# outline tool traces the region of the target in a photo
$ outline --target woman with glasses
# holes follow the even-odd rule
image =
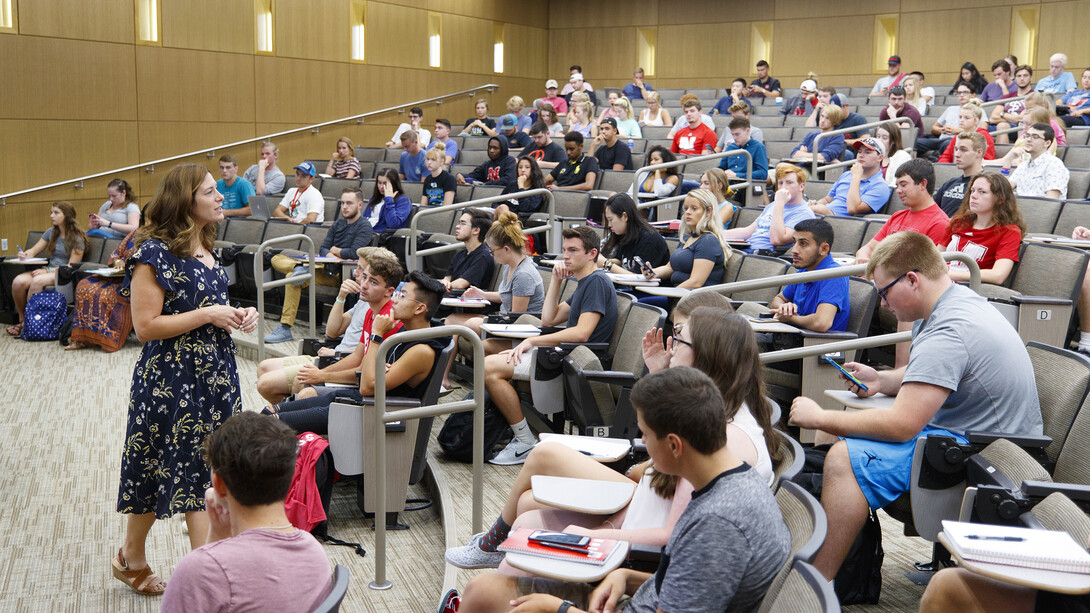
[[[467,546],[446,550],[446,561],[460,568],[499,568],[502,574],[517,574],[503,562],[504,554],[495,550],[513,528],[525,526],[657,546],[665,544],[678,518],[692,498],[692,486],[686,481],[655,472],[652,461],[634,465],[623,475],[575,450],[559,444],[540,443],[531,451],[507,497],[501,515],[489,531],[475,535]],[[772,463],[779,461],[777,436],[771,425],[772,406],[766,398],[756,339],[745,317],[732,313],[728,299],[710,291],[684,297],[674,311],[675,333],[669,340],[669,350],[664,348],[662,329],[650,331],[644,341],[644,358],[650,373],[674,366],[692,366],[711,376],[723,394],[729,419],[727,445],[733,453],[752,466],[771,485],[773,481]],[[611,515],[594,515],[549,508],[534,500],[530,481],[535,474],[634,483],[638,487],[628,506]]]

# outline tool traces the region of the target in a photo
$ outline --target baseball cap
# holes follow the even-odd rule
[[[840,93],[831,95],[830,99],[830,103],[841,107],[845,106],[845,97]]]
[[[853,145],[853,149],[858,152],[862,147],[866,147],[878,153],[884,157],[886,154],[885,148],[882,142],[876,138],[868,136],[858,140]]]
[[[579,73],[572,73],[570,77],[569,81],[582,80],[584,80],[583,74]]]
[[[558,86],[558,82],[554,79],[550,79],[546,81],[545,86],[546,89],[551,88],[557,88]]]
[[[888,64],[891,65],[897,65],[901,64],[901,58],[897,55],[893,55],[888,58]]]
[[[614,128],[616,129],[618,127],[615,119],[611,117],[607,117],[607,118],[602,119],[601,124],[606,124],[610,125]]]
[[[800,89],[810,91],[812,92],[817,91],[818,87],[815,81],[810,79],[806,79],[808,80],[804,80],[800,86]]]
[[[505,129],[509,129],[517,127],[517,121],[516,117],[512,114],[506,114],[500,118],[501,127]]]
[[[316,176],[316,170],[313,164],[310,162],[305,161],[299,165],[294,167],[294,170],[298,170],[309,176],[314,177]]]

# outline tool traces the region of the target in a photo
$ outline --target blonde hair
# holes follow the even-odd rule
[[[729,186],[729,178],[724,170],[717,167],[706,170],[703,174],[708,178],[708,182],[711,187],[711,191],[715,194],[721,196],[720,202],[727,199],[732,191]]]
[[[577,111],[581,110],[585,114],[589,121],[591,118],[593,107],[593,105],[588,101],[585,102],[573,103],[573,110]],[[575,113],[578,115],[578,112]]]
[[[661,95],[656,91],[650,91],[645,96],[645,101],[649,102],[653,100],[656,102],[661,103]]]
[[[721,245],[725,258],[729,256],[731,250],[724,240],[719,219],[716,213],[719,203],[712,192],[706,189],[696,189],[688,193],[686,199],[691,198],[697,201],[703,209],[703,213],[700,219],[690,233],[688,228],[683,228],[684,232],[694,237],[710,234],[714,235]]]
[[[979,99],[974,98],[962,105],[961,109],[972,111],[978,122],[983,118],[983,110]]]
[[[348,148],[350,153],[346,156],[337,156],[338,161],[344,161],[348,159],[354,155],[354,143],[346,136],[342,137],[338,138],[337,142],[338,144],[342,143],[346,144]]]
[[[824,107],[823,112],[830,121],[833,130],[843,121],[845,114],[843,110],[840,106],[833,104],[829,104]]]
[[[371,258],[385,258],[397,260],[397,256],[391,251],[382,247],[367,246],[357,249],[357,255],[359,260],[369,264]]]
[[[523,227],[516,213],[508,211],[500,215],[494,222],[484,238],[489,246],[496,249],[501,249],[508,246],[517,253],[522,254],[526,243],[526,238],[523,232]]]
[[[266,141],[262,143],[261,148],[262,149],[271,147],[274,151],[274,155],[279,155],[279,150],[278,146],[271,141]]]
[[[582,92],[573,92],[571,95],[571,102],[570,106],[574,105],[581,102],[589,102],[590,100],[589,94]]]
[[[440,141],[436,141],[433,147],[426,151],[425,156],[427,160],[433,160],[441,162],[444,169],[446,166],[446,145]]]
[[[916,77],[907,74],[902,81],[902,86],[910,81],[913,85],[913,94],[910,99],[907,95],[907,89],[906,92],[906,99],[915,106],[917,102],[921,101],[923,99],[920,86]]]
[[[626,96],[620,95],[615,102],[621,104],[625,110],[623,119],[628,120],[633,120],[633,109],[630,101]]]
[[[524,101],[520,96],[515,95],[515,96],[510,97],[506,104],[506,109],[511,110],[525,106]]]

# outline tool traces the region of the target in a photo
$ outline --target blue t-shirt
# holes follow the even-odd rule
[[[839,159],[845,150],[845,141],[843,133],[828,137],[823,137],[819,142],[820,150],[815,152],[813,148],[816,138],[820,131],[813,131],[806,134],[801,144],[791,151],[792,156],[800,147],[805,146],[807,151],[821,154],[826,162],[831,162]]]
[[[576,326],[580,315],[585,312],[598,312],[601,316],[587,342],[592,343],[610,343],[618,315],[617,307],[616,292],[613,284],[602,269],[597,269],[579,281],[576,289],[572,296],[566,301],[570,306],[569,316],[566,326],[572,328]]]
[[[227,186],[223,179],[218,180],[216,184],[218,190],[224,197],[222,208],[230,210],[243,208],[248,205],[248,197],[256,194],[256,190],[251,183],[239,175],[231,186]]]
[[[730,115],[730,108],[734,103],[733,98],[728,94],[718,100],[717,104],[713,107],[713,111],[717,112],[721,115]],[[744,96],[739,100],[745,103],[752,108],[753,105]]]
[[[884,179],[881,172],[877,172],[873,175],[861,181],[860,188],[861,200],[865,203],[876,213],[883,208],[890,199],[891,189]],[[845,172],[840,175],[830,192],[832,199],[827,206],[836,216],[848,216],[846,200],[850,187],[851,173]]]
[[[405,181],[417,182],[421,181],[423,176],[429,174],[426,167],[426,162],[425,151],[421,149],[416,156],[412,156],[406,151],[401,154],[399,161],[399,172],[405,177]]]
[[[631,100],[636,99],[643,99],[643,92],[633,83],[627,83],[622,89],[622,94]],[[655,90],[648,84],[644,82],[644,89],[649,92],[650,92]]]
[[[799,283],[785,286],[782,291],[783,297],[797,305],[799,315],[810,315],[816,312],[817,308],[820,304],[831,304],[839,309],[828,331],[845,331],[850,317],[849,281],[846,276],[827,280]],[[814,270],[821,270],[839,267],[830,254],[817,264]]]
[[[703,286],[716,285],[722,283],[724,271],[724,254],[722,246],[716,236],[712,234],[703,234],[687,247],[681,245],[671,254],[670,262],[673,272],[670,279],[672,285],[676,286],[688,280],[692,272],[694,261],[699,258],[713,261],[713,269],[704,281]]]
[[[459,149],[458,144],[454,139],[449,139],[444,144],[445,148],[444,150],[446,155],[456,160]],[[435,147],[438,142],[438,139],[432,139],[425,151],[429,150]]]
[[[1038,82],[1035,87],[1035,92],[1056,93],[1062,94],[1077,87],[1074,77],[1071,72],[1064,72],[1058,77],[1052,77],[1051,74],[1047,75]]]
[[[775,248],[770,239],[770,229],[773,211],[775,204],[768,204],[756,220],[757,228],[748,240],[751,254],[757,250],[770,250]],[[785,226],[792,229],[801,221],[815,218],[816,214],[803,201],[802,203],[790,206],[784,206],[783,216]]]
[[[765,180],[768,176],[768,160],[767,151],[764,144],[752,138],[752,134],[744,147],[740,147],[732,141],[724,150],[731,151],[742,149],[748,150],[753,159],[753,180]],[[718,168],[733,171],[738,178],[746,179],[746,158],[742,155],[723,157]]]

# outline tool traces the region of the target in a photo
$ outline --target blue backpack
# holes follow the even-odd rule
[[[65,297],[50,287],[31,296],[28,300],[25,311],[23,328],[21,338],[28,341],[50,341],[57,340],[60,328],[67,316],[67,303]]]

